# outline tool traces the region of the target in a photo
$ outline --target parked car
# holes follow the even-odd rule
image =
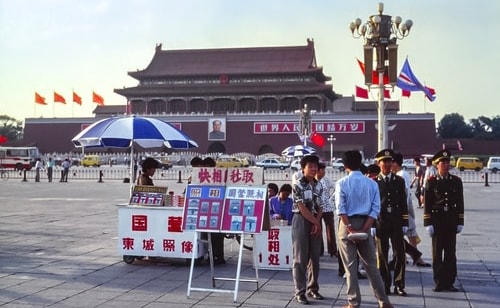
[[[490,157],[487,163],[487,168],[494,173],[495,173],[500,170],[500,157]]]
[[[98,155],[85,155],[81,161],[81,166],[86,167],[100,167],[101,163]]]
[[[297,171],[301,169],[300,160],[298,159],[296,160],[295,160],[290,163],[290,167],[292,171]]]
[[[167,170],[171,168],[172,168],[173,164],[167,159],[165,158],[159,157],[156,159],[158,163],[158,168],[161,168],[163,170]]]
[[[277,159],[272,158],[268,158],[258,162],[257,161],[255,165],[259,167],[263,167],[264,169],[271,168],[278,168],[281,170],[283,170],[291,166],[290,165],[288,162],[283,162]]]
[[[404,159],[401,167],[402,167],[403,170],[415,170],[416,168],[413,159]],[[426,165],[424,164],[421,162],[422,165]]]
[[[245,165],[245,163],[243,161],[236,157],[230,156],[221,156],[217,158],[216,163],[216,167],[223,167],[227,168],[236,167],[244,167]]]
[[[340,171],[345,171],[345,166],[344,168],[343,160],[341,158],[337,158],[332,161],[331,165],[333,169],[336,169]]]
[[[456,168],[460,170],[461,171],[463,171],[467,169],[472,170],[479,171],[483,169],[483,164],[481,160],[478,159],[480,158],[474,157],[459,157],[456,162]]]

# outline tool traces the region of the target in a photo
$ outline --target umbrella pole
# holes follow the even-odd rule
[[[133,178],[134,173],[134,169],[135,165],[133,151],[133,139],[130,144],[131,145],[130,158],[130,197],[132,196],[132,192],[134,183],[135,182],[135,178]]]

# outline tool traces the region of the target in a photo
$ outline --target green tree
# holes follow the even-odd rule
[[[489,140],[496,140],[500,139],[500,117],[498,116],[492,119],[484,116],[481,116],[476,119],[470,120],[470,125],[472,128],[474,138],[478,139]]]
[[[23,130],[22,121],[19,121],[6,115],[0,115],[0,135],[7,137],[7,139],[12,141],[15,140],[22,139],[23,135]]]
[[[438,135],[442,138],[469,138],[473,136],[473,132],[471,126],[467,125],[463,118],[464,117],[457,113],[451,113],[453,114],[448,114],[444,116],[438,124],[437,131]]]

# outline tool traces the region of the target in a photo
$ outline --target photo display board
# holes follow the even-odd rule
[[[262,229],[265,207],[265,201],[267,197],[267,186],[227,186],[224,204],[224,212],[222,220],[222,230],[229,233],[238,233],[242,232],[247,233],[260,233]]]
[[[203,185],[195,185],[191,184],[187,186],[184,209],[183,230],[212,231],[220,231],[222,222],[223,204],[226,187],[222,185],[213,186]]]
[[[262,230],[265,208],[265,201],[267,197],[267,186],[225,186],[189,184],[186,190],[186,198],[184,208],[183,230],[191,230],[208,232],[213,231],[228,233],[260,233]]]

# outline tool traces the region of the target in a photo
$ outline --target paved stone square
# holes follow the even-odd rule
[[[11,307],[245,307],[299,307],[293,300],[293,283],[290,271],[259,270],[259,291],[254,283],[240,282],[237,303],[233,303],[233,294],[213,292],[193,291],[190,297],[186,296],[190,264],[182,259],[173,260],[161,259],[137,261],[130,265],[123,262],[117,251],[117,204],[128,202],[129,186],[117,180],[98,183],[93,180],[77,180],[66,183],[27,182],[11,179],[0,183],[0,306]],[[397,307],[492,307],[499,307],[500,299],[500,248],[497,229],[500,224],[499,198],[500,185],[469,184],[465,183],[465,230],[457,239],[458,279],[456,285],[462,291],[455,293],[436,293],[432,291],[432,269],[408,265],[406,282],[408,297],[390,296],[392,303]],[[320,291],[326,298],[322,301],[311,300],[311,307],[339,307],[346,304],[345,285],[344,279],[337,276],[337,259],[325,256],[321,258]],[[236,277],[238,245],[234,240],[225,240],[226,265],[215,266],[216,277]],[[194,267],[193,287],[211,288],[210,267],[206,261]],[[430,241],[422,226],[422,210],[416,209],[418,229],[423,241],[419,246],[426,261],[430,263]],[[244,250],[242,270],[242,278],[256,279],[251,260],[251,252]],[[364,307],[378,307],[366,280],[361,280]],[[166,186],[180,194],[186,185],[171,180],[159,180],[154,184]],[[234,289],[234,281],[217,281],[217,288]]]

